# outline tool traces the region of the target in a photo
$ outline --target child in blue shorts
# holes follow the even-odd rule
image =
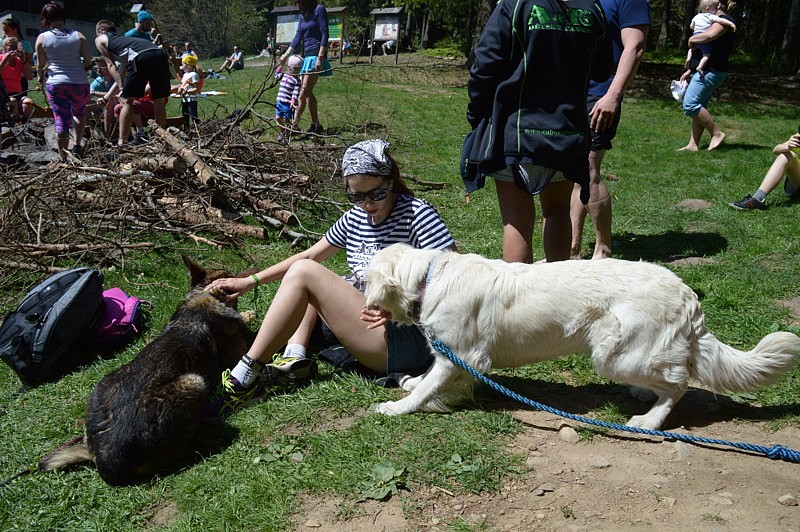
[[[276,100],[276,120],[280,128],[277,141],[284,144],[289,142],[291,133],[294,114],[301,86],[299,75],[303,60],[299,55],[292,55],[287,61],[285,74],[279,67],[275,75],[276,79],[280,79],[280,83]]]

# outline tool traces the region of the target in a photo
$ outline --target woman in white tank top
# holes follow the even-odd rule
[[[38,36],[35,46],[38,69],[38,80],[44,87],[48,102],[53,110],[58,140],[59,156],[63,162],[69,158],[70,127],[75,123],[75,140],[72,154],[79,158],[83,152],[82,146],[86,112],[85,108],[90,96],[88,77],[86,71],[91,67],[91,58],[87,41],[84,35],[75,30],[65,28],[65,12],[59,4],[47,3],[41,11],[42,23],[45,31]]]

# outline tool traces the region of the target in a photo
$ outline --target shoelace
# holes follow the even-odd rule
[[[233,393],[233,385],[230,381],[229,377],[231,372],[230,369],[227,369],[222,372],[220,384],[219,384],[211,395],[210,400],[212,403],[220,399],[227,393]]]

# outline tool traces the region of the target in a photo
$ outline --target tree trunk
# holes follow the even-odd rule
[[[669,25],[671,21],[672,4],[672,0],[663,0],[662,18],[659,35],[657,41],[657,50],[662,50],[667,47],[668,41]]]
[[[495,0],[482,0],[480,5],[472,34],[472,40],[469,53],[467,57],[466,68],[470,69],[474,61],[474,50],[479,41],[484,28],[496,5]]]
[[[761,31],[759,36],[757,49],[756,50],[756,56],[759,61],[764,61],[771,50],[769,44],[771,35],[771,31],[773,16],[773,0],[765,0],[762,5],[763,7]]]
[[[429,36],[428,36],[430,20],[430,12],[426,9],[423,13],[422,31],[420,41],[420,49],[426,49],[429,44]]]
[[[781,47],[777,73],[780,75],[787,75],[794,74],[797,70],[800,43],[800,0],[792,0],[791,7],[786,29]]]
[[[685,53],[688,51],[688,40],[692,32],[690,25],[692,19],[696,13],[696,0],[684,0],[684,18],[682,26],[682,32],[679,47],[680,52]]]

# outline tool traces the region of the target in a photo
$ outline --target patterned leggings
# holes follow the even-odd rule
[[[57,133],[63,134],[68,133],[71,126],[73,117],[82,118],[85,114],[85,107],[89,100],[90,96],[89,84],[68,84],[46,84],[45,89],[47,99],[53,111]]]

